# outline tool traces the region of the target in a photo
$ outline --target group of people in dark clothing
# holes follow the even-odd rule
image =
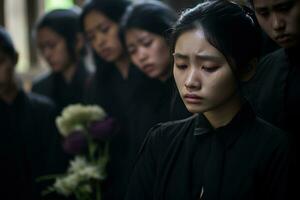
[[[4,29],[0,28],[0,127],[2,139],[0,143],[1,177],[5,186],[1,188],[1,198],[12,199],[61,199],[58,195],[41,197],[41,191],[50,183],[36,182],[37,178],[44,175],[63,173],[71,156],[64,153],[61,146],[61,139],[54,123],[56,116],[68,105],[76,103],[100,105],[116,122],[119,131],[111,137],[110,159],[107,169],[107,177],[102,186],[102,198],[106,200],[189,199],[221,200],[299,199],[296,182],[299,178],[299,148],[300,140],[297,122],[300,76],[299,66],[300,24],[300,0],[254,0],[246,1],[208,0],[182,12],[180,16],[167,5],[158,1],[146,1],[131,3],[124,0],[93,0],[86,3],[82,9],[59,9],[48,12],[37,21],[34,36],[38,49],[50,67],[50,72],[35,79],[31,93],[24,92],[14,77],[14,69],[18,59],[18,54],[9,35]],[[90,72],[83,60],[87,48],[91,48],[96,68],[95,72]],[[276,42],[278,50],[268,53]]]

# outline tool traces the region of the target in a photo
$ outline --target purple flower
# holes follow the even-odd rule
[[[103,121],[99,121],[91,123],[90,127],[89,128],[89,132],[94,139],[104,140],[110,138],[115,130],[116,126],[116,121],[112,118],[108,118]]]
[[[65,139],[63,143],[63,148],[65,151],[66,152],[70,154],[78,154],[82,152],[87,146],[87,142],[85,136],[83,135],[85,134],[80,131],[75,131],[66,138]]]

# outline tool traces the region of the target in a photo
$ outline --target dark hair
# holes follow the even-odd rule
[[[87,15],[91,12],[93,11],[97,11],[102,13],[107,17],[118,24],[119,24],[120,20],[126,9],[130,4],[130,2],[129,1],[121,0],[93,0],[88,2],[88,3],[84,5],[82,12],[80,16],[80,26],[82,31],[84,32],[84,20]]]
[[[5,54],[9,56],[12,60],[15,60],[17,55],[17,53],[11,38],[7,31],[2,27],[0,25],[0,51]]]
[[[67,48],[69,54],[71,59],[75,61],[77,59],[76,50],[75,46],[77,42],[77,35],[80,31],[79,22],[79,13],[74,10],[70,9],[57,9],[47,13],[38,21],[36,25],[36,29],[37,31],[43,28],[48,28],[52,30],[62,37],[65,40]]]
[[[233,70],[234,73],[245,70],[244,68],[248,66],[251,60],[259,56],[261,39],[260,31],[255,23],[255,19],[253,17],[254,13],[249,13],[251,9],[245,9],[237,4],[228,1],[218,0],[216,1],[208,1],[184,12],[174,27],[172,35],[172,50],[174,51],[176,41],[181,34],[187,31],[201,27],[209,43],[217,49],[224,55],[231,67],[235,66],[237,70]]]
[[[121,39],[124,45],[124,39],[126,31],[132,28],[136,28],[144,30],[161,36],[167,39],[170,34],[173,26],[177,19],[177,13],[165,4],[161,2],[155,1],[146,2],[138,3],[134,4],[128,8],[122,19],[120,29],[120,33]]]

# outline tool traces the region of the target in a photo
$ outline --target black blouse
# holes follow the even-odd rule
[[[129,184],[127,196],[127,200],[146,200],[151,199],[160,200],[164,199],[181,200],[196,199],[215,200],[219,199],[228,200],[256,200],[261,199],[268,200],[285,199],[286,191],[287,155],[288,148],[286,136],[278,129],[256,117],[250,107],[246,104],[228,125],[217,129],[213,129],[205,117],[201,114],[193,116],[184,120],[161,124],[155,127],[150,131],[147,139],[142,148]]]
[[[129,158],[133,161],[136,157],[139,149],[143,142],[149,129],[158,123],[177,120],[184,119],[192,115],[189,113],[181,99],[177,89],[173,78],[170,78],[164,82],[154,80],[148,85],[147,89],[138,94],[138,96],[134,98],[135,103],[131,106],[128,117],[130,126],[130,145],[129,147],[131,151],[130,155],[133,157]]]
[[[66,106],[70,104],[79,103],[83,103],[84,94],[86,87],[86,85],[90,75],[83,65],[78,66],[72,79],[70,83],[66,82],[62,74],[58,73],[52,73],[44,75],[35,80],[32,88],[32,91],[39,94],[47,96],[49,98],[56,104],[58,112],[59,112]]]
[[[113,137],[110,144],[110,161],[107,168],[108,178],[107,178],[103,187],[103,199],[115,200],[123,199],[127,188],[123,186],[128,184],[128,178],[130,170],[130,139],[129,134],[130,130],[128,121],[130,121],[131,117],[128,119],[129,108],[135,103],[134,96],[142,91],[147,87],[147,83],[149,80],[139,69],[132,65],[129,68],[128,78],[124,79],[123,77],[115,65],[111,63],[98,63],[99,65],[95,74],[92,78],[88,85],[88,88],[85,95],[85,103],[90,104],[96,104],[101,106],[107,113],[111,117],[113,117],[118,125],[118,131]]]
[[[300,54],[300,47],[291,49],[280,49],[264,57],[259,63],[257,67],[257,72],[255,76],[246,87],[249,99],[260,116],[264,119],[288,132],[291,140],[291,154],[293,162],[291,169],[289,170],[291,175],[290,186],[291,191],[293,191],[293,199],[299,199],[300,195],[298,191],[298,187],[294,183],[300,181],[300,174],[299,170],[300,164],[300,153],[299,155],[300,139],[299,117],[300,109],[299,105],[300,99]]]
[[[0,134],[1,138],[0,143],[0,174],[1,180],[0,195],[1,199],[21,200],[22,199],[40,199],[41,191],[45,182],[37,183],[36,178],[44,175],[61,173],[66,169],[67,162],[61,148],[58,134],[55,129],[54,124],[54,106],[47,98],[33,94],[26,94],[20,90],[15,100],[10,105],[0,99]]]

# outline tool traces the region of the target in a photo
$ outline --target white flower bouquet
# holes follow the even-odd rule
[[[103,109],[98,106],[75,104],[67,107],[62,111],[62,115],[57,117],[56,124],[60,133],[64,137],[63,146],[64,150],[68,153],[75,155],[74,159],[70,161],[70,165],[65,174],[43,177],[41,179],[55,178],[55,183],[42,193],[46,194],[54,192],[66,196],[74,195],[78,200],[101,199],[101,183],[106,177],[106,168],[109,158],[109,144],[108,139],[114,131],[115,126],[115,122],[112,118],[108,118]]]

